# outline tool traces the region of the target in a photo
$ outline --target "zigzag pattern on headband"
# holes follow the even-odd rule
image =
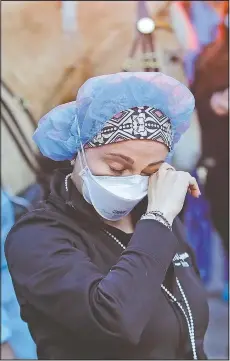
[[[90,148],[97,147],[113,143],[134,139],[154,140],[163,143],[171,150],[173,137],[170,119],[158,109],[152,107],[145,106],[141,107],[136,107],[125,110],[115,115],[108,121],[106,123],[100,133],[97,134],[84,148]]]

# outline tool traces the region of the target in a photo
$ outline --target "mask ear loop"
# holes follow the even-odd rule
[[[78,117],[75,117],[75,119],[77,126],[77,130],[80,144],[81,148],[81,151],[79,153],[79,158],[81,169],[82,169],[80,173],[79,172],[80,176],[83,172],[85,168],[89,169],[88,167],[86,158],[84,149],[81,141],[80,134],[80,130],[78,122],[76,118]],[[84,165],[83,163],[85,163],[85,167]]]

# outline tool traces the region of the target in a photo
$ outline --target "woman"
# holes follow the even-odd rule
[[[89,79],[79,90],[76,102],[65,104],[54,109],[41,120],[34,138],[43,155],[57,161],[70,160],[72,168],[56,172],[51,184],[51,192],[43,207],[28,214],[19,221],[9,234],[6,245],[6,255],[21,309],[23,319],[27,322],[36,344],[39,359],[205,359],[203,341],[208,322],[208,308],[204,289],[200,281],[190,250],[185,242],[181,225],[175,218],[181,210],[188,188],[195,198],[200,194],[196,182],[188,173],[177,172],[165,162],[169,157],[182,132],[188,128],[189,120],[194,108],[194,98],[186,87],[174,79],[160,73],[119,73]]]

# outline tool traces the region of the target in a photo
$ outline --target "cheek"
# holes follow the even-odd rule
[[[98,162],[89,162],[88,164],[89,168],[91,171],[93,175],[100,175],[98,176],[108,175],[108,165],[101,161],[96,161]]]

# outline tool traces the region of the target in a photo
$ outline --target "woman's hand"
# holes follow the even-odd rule
[[[158,172],[150,177],[149,183],[148,196],[148,206],[147,211],[159,211],[163,213],[168,222],[172,225],[174,219],[180,212],[183,206],[187,192],[188,190],[191,194],[191,195],[198,198],[201,194],[196,179],[186,172],[180,171],[176,171],[173,167],[166,163],[164,163],[160,168]]]
[[[228,101],[229,97],[229,88],[222,92],[217,92],[213,94],[210,101],[210,105],[212,109],[216,114],[220,116],[225,115],[228,113],[229,109]]]

